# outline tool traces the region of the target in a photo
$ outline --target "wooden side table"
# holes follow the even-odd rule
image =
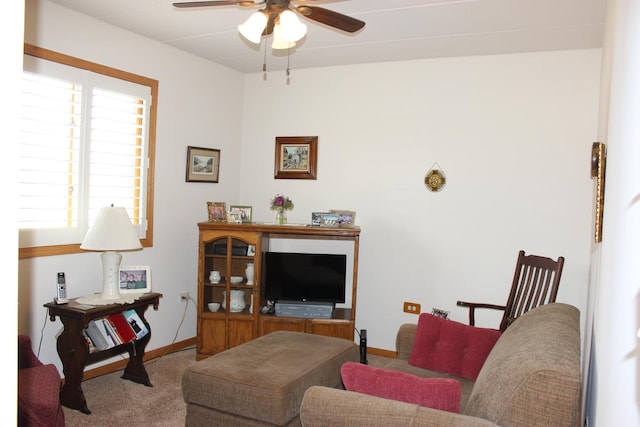
[[[91,306],[87,309],[87,305],[79,304],[75,299],[71,299],[68,304],[58,305],[53,302],[44,304],[52,321],[58,316],[64,326],[64,330],[57,340],[57,351],[62,362],[65,379],[60,395],[61,402],[64,406],[90,414],[81,385],[85,366],[117,355],[125,352],[129,352],[129,361],[123,373],[122,378],[146,385],[152,386],[143,363],[145,348],[151,338],[151,328],[144,316],[146,310],[150,304],[157,310],[162,293],[146,293],[132,303],[126,304],[114,304],[98,306]],[[106,350],[90,353],[83,332],[88,326],[90,321],[128,310],[135,309],[149,331],[147,335],[130,343],[115,346]]]

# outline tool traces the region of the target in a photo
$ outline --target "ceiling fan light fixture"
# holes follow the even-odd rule
[[[281,49],[287,49],[292,48],[297,44],[294,42],[289,42],[285,41],[282,37],[282,30],[280,24],[275,24],[273,32],[273,36],[272,49],[278,50]]]
[[[256,44],[260,44],[263,32],[266,27],[268,21],[268,17],[262,11],[258,11],[253,14],[242,24],[238,25],[238,30],[242,36],[251,42]]]
[[[286,42],[294,43],[303,38],[307,32],[307,26],[298,19],[294,12],[290,10],[285,10],[279,14],[279,22],[281,29],[281,38]]]

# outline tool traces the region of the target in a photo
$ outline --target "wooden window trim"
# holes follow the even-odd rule
[[[24,54],[86,70],[150,87],[152,100],[149,113],[148,169],[146,218],[147,224],[146,237],[140,240],[143,247],[153,247],[154,191],[155,149],[157,114],[158,92],[159,82],[156,80],[74,57],[26,43],[24,43]],[[43,246],[19,248],[19,259],[46,256],[81,253],[87,252],[80,249],[80,244]]]

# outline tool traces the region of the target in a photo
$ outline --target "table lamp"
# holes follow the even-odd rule
[[[119,287],[119,269],[122,256],[117,251],[141,250],[142,246],[128,215],[124,208],[111,206],[100,209],[93,223],[85,236],[80,248],[89,251],[104,251],[101,255],[103,271],[103,288],[100,298],[104,300],[117,300],[121,298]]]

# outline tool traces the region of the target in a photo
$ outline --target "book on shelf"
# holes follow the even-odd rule
[[[87,331],[88,330],[83,330],[82,332],[86,342],[89,352],[90,353],[94,353],[98,350],[93,343]]]
[[[115,333],[120,339],[121,343],[128,343],[138,338],[137,337],[136,333],[132,327],[127,320],[122,312],[111,315],[107,317],[108,321],[111,325],[115,331]]]
[[[95,320],[98,327],[109,344],[109,348],[113,347],[118,344],[113,334],[107,326],[107,323],[104,318],[100,318]]]
[[[135,309],[129,309],[122,313],[136,335],[137,339],[139,339],[147,335],[149,331],[145,324],[138,314]]]
[[[116,346],[122,344],[123,342],[116,330],[108,319],[109,318],[103,318],[101,319],[100,319],[104,325],[106,331],[108,336],[112,339],[114,346]]]
[[[86,331],[94,346],[100,351],[105,350],[113,346],[105,332],[107,331],[103,331],[102,326],[102,322],[100,321],[91,320],[88,325]]]

